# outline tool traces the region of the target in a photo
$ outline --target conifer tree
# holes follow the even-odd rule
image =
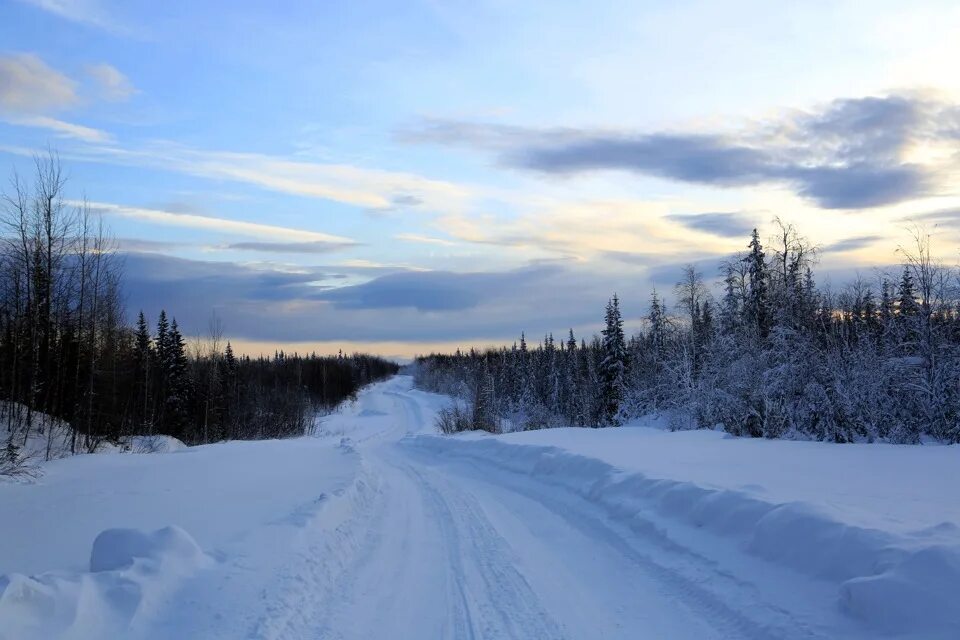
[[[168,343],[163,364],[166,372],[166,392],[165,403],[167,427],[183,439],[192,439],[192,434],[187,432],[188,424],[188,414],[191,388],[186,351],[186,346],[175,319],[173,319],[168,335]]]
[[[733,263],[727,263],[724,267],[724,294],[721,305],[720,320],[723,332],[732,333],[739,325],[740,317],[742,313],[741,306],[741,299],[736,287],[737,281]]]
[[[139,311],[135,339],[135,363],[138,389],[137,408],[139,415],[139,424],[144,426],[148,435],[152,435],[153,429],[149,406],[151,391],[151,370],[153,366],[153,351],[151,338],[146,320],[143,311]]]
[[[917,316],[919,312],[919,306],[916,299],[915,287],[913,277],[911,270],[908,266],[904,267],[898,289],[897,310],[899,315],[903,318],[911,318]]]
[[[169,355],[171,350],[169,324],[165,310],[161,310],[158,319],[156,336],[154,342],[153,361],[154,399],[155,404],[154,411],[158,425],[161,430],[166,429],[167,408],[166,398],[168,393],[169,379]]]
[[[761,339],[768,336],[771,325],[771,317],[768,285],[769,281],[765,256],[757,229],[754,228],[749,246],[749,252],[744,259],[747,264],[748,280],[748,297],[745,310],[747,317],[747,322],[754,328]]]
[[[649,340],[652,351],[657,359],[662,357],[666,342],[666,323],[664,310],[657,293],[654,287],[651,297],[651,303],[648,316],[649,328]]]
[[[620,410],[625,394],[627,366],[627,353],[618,296],[614,295],[606,307],[605,328],[602,332],[602,358],[599,370],[601,384],[600,395],[602,426],[615,426],[620,424]]]

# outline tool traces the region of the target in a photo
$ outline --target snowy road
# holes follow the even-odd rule
[[[742,566],[757,568],[757,582],[730,573],[709,558],[675,541],[652,523],[644,536],[615,523],[580,497],[475,463],[441,459],[410,445],[409,435],[433,431],[432,418],[438,406],[436,397],[409,390],[409,379],[400,377],[365,392],[351,414],[334,418],[326,428],[349,440],[362,459],[367,493],[356,499],[350,517],[314,547],[316,555],[282,579],[282,588],[253,628],[255,637],[294,638],[806,638],[854,636],[834,609],[829,591],[790,574],[788,590],[777,586],[781,577],[775,569],[746,561]],[[799,595],[804,604],[790,609]]]
[[[131,590],[123,575],[86,574],[102,581],[75,598],[76,614],[56,632],[41,637],[98,638],[122,623],[125,638],[329,638],[333,639],[474,638],[866,638],[875,636],[838,608],[836,586],[749,555],[732,542],[651,513],[618,518],[578,493],[499,467],[497,462],[446,454],[418,435],[433,433],[433,418],[444,399],[410,389],[410,378],[400,376],[365,390],[354,404],[322,422],[320,437],[268,445],[213,445],[193,453],[157,455],[176,462],[176,475],[201,465],[215,474],[244,473],[241,498],[228,496],[226,485],[216,494],[150,516],[183,525],[212,561],[180,576],[163,589],[142,589],[134,606],[115,592]],[[45,592],[40,586],[18,601],[9,586],[0,600],[0,623]],[[235,510],[213,509],[215,524],[203,525],[204,503],[238,502]],[[156,462],[154,476],[162,478],[168,462]],[[259,511],[244,510],[244,494]],[[255,492],[258,477],[271,478]],[[907,634],[901,637],[949,637]]]

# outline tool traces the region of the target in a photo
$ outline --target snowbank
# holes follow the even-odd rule
[[[103,454],[75,456],[46,463],[44,477],[34,484],[0,484],[0,626],[0,640],[119,638],[139,637],[247,637],[255,614],[269,604],[262,591],[304,588],[302,583],[273,585],[284,562],[302,565],[309,557],[301,547],[324,527],[351,517],[364,486],[359,486],[362,460],[349,442],[303,438],[287,440],[234,442],[188,448],[169,455]],[[214,618],[216,612],[232,612],[229,620]]]
[[[5,447],[10,438],[10,426],[14,427],[15,436],[12,443],[17,447],[21,473],[5,474],[0,465],[0,482],[7,480],[31,480],[42,474],[42,468],[47,462],[72,456],[75,449],[78,455],[87,453],[83,435],[78,431],[74,437],[74,431],[69,423],[39,412],[32,413],[32,426],[25,441],[23,436],[26,408],[15,403],[0,402],[0,447]],[[164,435],[137,435],[123,437],[115,444],[102,439],[92,444],[96,453],[168,453],[184,450],[188,446],[175,437]]]
[[[147,436],[129,436],[122,439],[119,450],[134,453],[169,453],[181,451],[187,448],[187,445],[175,437],[167,435],[149,435]]]
[[[713,460],[713,474],[688,469],[678,447],[657,450],[656,443],[678,437],[690,449],[690,435],[633,429],[621,431],[602,446],[604,436],[596,430],[556,430],[495,437],[470,435],[463,437],[422,436],[406,440],[409,444],[443,456],[456,456],[528,476],[573,491],[603,508],[613,517],[639,527],[648,527],[651,514],[734,540],[748,553],[837,584],[839,601],[844,610],[882,630],[896,633],[911,630],[960,630],[960,611],[951,600],[960,588],[960,531],[955,522],[944,521],[907,533],[895,517],[892,526],[884,526],[887,514],[860,509],[847,519],[835,508],[822,508],[832,497],[829,492],[812,501],[782,501],[772,498],[764,483],[772,478],[773,493],[791,494],[782,475],[763,473],[765,465],[790,465],[795,444],[820,444],[776,442],[754,466],[740,467],[737,460]],[[887,475],[874,477],[873,492],[883,493],[887,484],[911,485],[916,480],[893,469]],[[959,462],[960,449],[940,447],[941,455],[929,456],[929,463]],[[954,513],[958,492],[947,490],[939,517]],[[635,458],[658,459],[649,467],[671,471],[658,478],[645,471]],[[826,476],[856,474],[857,467],[823,470]],[[726,448],[751,447],[748,440],[727,440]],[[836,487],[850,502],[857,502],[846,484]],[[955,488],[954,465],[943,480]],[[633,464],[615,465],[609,459],[633,459]],[[700,476],[701,483],[683,476]],[[551,440],[562,446],[543,446]]]
[[[149,615],[163,595],[170,592],[184,577],[211,562],[190,535],[178,527],[169,526],[151,533],[132,529],[110,529],[99,534],[93,544],[88,573],[48,573],[35,576],[12,574],[0,577],[0,638],[24,640],[56,637],[67,638],[98,638],[115,636],[129,628],[136,618]]]
[[[0,573],[38,574],[56,570],[85,571],[93,540],[104,530],[122,527],[152,531],[173,522],[190,533],[204,549],[215,549],[258,527],[313,507],[319,495],[328,494],[354,480],[359,462],[356,453],[313,438],[290,440],[235,442],[186,448],[173,454],[102,454],[73,456],[44,464],[44,475],[38,482],[27,484],[0,483]]]

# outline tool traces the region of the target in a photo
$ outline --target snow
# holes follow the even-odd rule
[[[880,629],[892,632],[949,627],[960,633],[960,615],[950,597],[960,586],[960,485],[955,470],[960,467],[960,446],[834,445],[824,443],[744,439],[707,431],[668,432],[647,428],[595,430],[555,429],[491,436],[470,433],[453,438],[422,438],[414,443],[438,456],[457,456],[568,489],[600,505],[615,519],[648,521],[651,510],[670,523],[680,523],[735,540],[741,550],[836,585],[841,608]]]
[[[90,572],[111,571],[131,567],[139,560],[148,559],[161,564],[168,558],[182,559],[189,562],[203,557],[203,553],[193,538],[179,527],[171,526],[150,533],[132,529],[109,529],[99,534],[94,541],[90,559]]]
[[[817,508],[828,516],[856,526],[907,534],[948,524],[960,525],[960,447],[936,445],[845,444],[732,437],[720,431],[699,430],[674,432],[640,427],[625,429],[586,429],[572,428],[520,432],[499,437],[503,442],[558,447],[627,471],[639,471],[653,478],[689,482],[705,488],[740,491],[774,503],[800,502]]]
[[[165,454],[85,455],[49,462],[36,483],[0,485],[0,638],[297,638],[849,638],[957,638],[960,622],[949,601],[960,587],[959,507],[954,476],[960,447],[853,445],[735,439],[716,432],[669,432],[658,429],[560,429],[502,435],[436,436],[433,420],[449,398],[411,389],[411,378],[399,376],[361,391],[356,401],[317,421],[311,437],[279,441],[237,442],[178,449]]]
[[[20,456],[25,457],[30,469],[34,470],[48,458],[54,460],[71,456],[73,445],[79,453],[84,451],[84,436],[78,432],[74,442],[74,432],[70,424],[42,413],[34,413],[32,419],[32,427],[25,442],[22,435],[15,436],[14,443],[20,450]],[[116,444],[105,440],[96,443],[96,452],[101,453],[167,453],[181,450],[187,447],[182,441],[167,435],[137,435],[121,437]],[[5,446],[9,438],[11,422],[17,422],[11,415],[19,415],[21,420],[25,421],[26,409],[22,405],[8,402],[0,402],[0,443]],[[0,482],[11,479],[0,475]],[[15,430],[20,434],[22,427]]]
[[[97,536],[91,553],[89,573],[49,573],[34,577],[14,574],[0,578],[0,619],[4,624],[0,637],[23,638],[76,637],[106,637],[126,631],[135,617],[145,615],[168,593],[175,589],[179,579],[208,564],[209,560],[189,534],[174,525],[149,533],[131,529],[110,529]]]
[[[258,533],[265,527],[295,528],[296,522],[308,520],[321,506],[323,492],[338,492],[355,480],[359,461],[352,451],[317,439],[239,442],[188,448],[163,455],[102,453],[61,459],[45,464],[43,476],[34,484],[0,484],[0,575],[7,574],[0,586],[0,638],[9,639],[64,637],[99,638],[118,625],[148,625],[157,604],[187,576],[204,565],[202,557],[219,557],[237,541]],[[29,596],[41,602],[32,608],[17,604]],[[275,539],[280,548],[289,541],[282,535]]]

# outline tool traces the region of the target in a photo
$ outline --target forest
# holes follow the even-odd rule
[[[327,356],[275,353],[273,357],[237,356],[223,337],[223,324],[213,315],[208,336],[188,343],[174,318],[161,311],[153,331],[141,312],[135,326],[128,325],[124,312],[122,259],[101,218],[92,214],[89,207],[65,200],[65,176],[57,155],[52,153],[34,160],[35,174],[27,179],[15,173],[3,193],[0,220],[0,421],[7,430],[0,457],[10,469],[22,462],[23,448],[31,438],[46,437],[45,458],[52,457],[54,423],[70,424],[69,453],[94,452],[104,441],[115,442],[128,435],[171,435],[191,445],[231,439],[275,438],[303,434],[317,413],[331,409],[366,384],[397,372],[396,363],[362,354]]]
[[[869,281],[859,277],[840,290],[817,286],[814,270],[818,249],[791,225],[776,218],[774,236],[764,245],[755,229],[745,251],[726,260],[714,286],[691,264],[679,274],[670,308],[654,290],[641,331],[627,338],[617,295],[606,306],[602,335],[578,341],[572,330],[561,340],[548,333],[541,344],[530,346],[523,335],[512,347],[421,357],[416,361],[416,382],[421,388],[457,396],[459,403],[439,416],[439,427],[446,432],[477,428],[493,432],[567,426],[598,427],[619,425],[654,413],[667,418],[672,429],[719,428],[739,436],[813,439],[840,443],[870,441],[918,443],[925,439],[960,442],[960,272],[937,261],[931,249],[932,235],[918,228],[912,231],[909,244],[898,251],[900,266]]]

